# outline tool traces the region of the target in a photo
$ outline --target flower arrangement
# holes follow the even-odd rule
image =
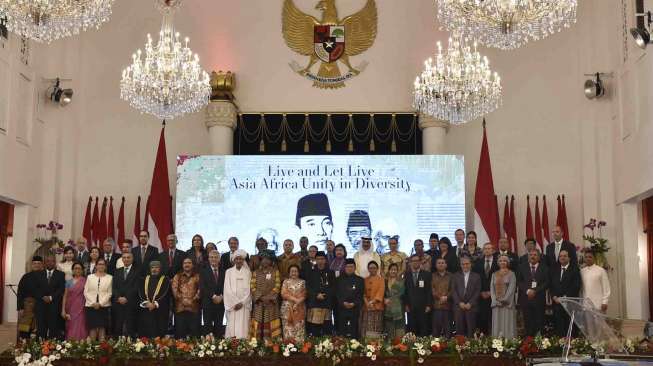
[[[37,243],[43,248],[47,248],[53,255],[59,255],[63,254],[64,242],[58,238],[57,233],[58,231],[63,229],[64,225],[52,220],[47,224],[37,224],[36,227],[39,232],[37,237],[33,241]]]
[[[337,337],[311,338],[301,341],[274,339],[263,342],[255,339],[247,340],[216,338],[212,336],[180,340],[169,338],[140,338],[134,339],[122,337],[100,342],[90,341],[71,341],[49,340],[42,342],[34,338],[21,342],[14,347],[12,355],[18,366],[52,366],[57,359],[75,359],[96,360],[101,366],[116,360],[156,360],[172,365],[175,360],[196,360],[201,359],[216,360],[228,357],[294,357],[309,356],[318,360],[321,365],[335,365],[352,358],[364,358],[372,362],[384,357],[408,357],[411,365],[422,364],[429,357],[453,357],[461,359],[478,356],[521,359],[562,354],[566,338],[531,337],[510,339],[491,337],[478,337],[468,338],[461,336],[450,338],[427,337],[419,338],[407,333],[403,338],[362,341]],[[571,353],[575,355],[602,355],[605,351],[605,345],[593,344],[581,337],[571,340]],[[646,345],[638,340],[626,340],[626,346],[631,353],[648,352]]]
[[[607,262],[606,253],[611,249],[608,245],[608,240],[602,236],[602,228],[608,224],[604,221],[591,218],[589,222],[584,226],[584,230],[588,231],[583,236],[583,240],[589,244],[589,246],[585,246],[594,254],[596,264],[607,269],[611,268]],[[582,255],[580,258],[582,264]]]

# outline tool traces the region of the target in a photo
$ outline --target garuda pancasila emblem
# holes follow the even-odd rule
[[[360,11],[341,20],[338,16],[334,0],[320,0],[314,8],[322,12],[322,21],[299,10],[292,0],[284,0],[282,19],[282,30],[285,41],[289,48],[301,55],[310,57],[308,64],[304,69],[295,61],[290,63],[291,68],[299,74],[314,81],[313,86],[321,88],[338,88],[346,86],[343,82],[361,73],[368,64],[364,60],[358,67],[353,67],[350,62],[350,56],[358,55],[369,49],[374,43],[377,32],[377,8],[374,0],[367,0],[365,5]],[[347,72],[342,75],[337,62],[342,62],[347,68]],[[312,73],[311,68],[320,61],[318,72]]]

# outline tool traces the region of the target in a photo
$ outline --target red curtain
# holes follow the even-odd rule
[[[642,201],[643,217],[643,227],[644,231],[647,235],[647,251],[648,269],[649,291],[649,319],[653,319],[653,197],[650,197]]]
[[[5,280],[6,254],[7,238],[13,235],[13,217],[14,205],[0,201],[0,283],[2,287],[0,290],[0,314],[4,314],[3,312]],[[0,316],[0,322],[5,322],[1,315]]]

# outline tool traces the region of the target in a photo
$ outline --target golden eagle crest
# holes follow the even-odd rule
[[[290,63],[291,69],[303,76],[314,81],[313,86],[321,88],[337,88],[345,86],[344,82],[363,71],[367,65],[365,61],[355,68],[350,64],[349,57],[360,54],[370,48],[374,43],[377,32],[377,8],[374,0],[367,0],[365,5],[360,11],[341,20],[338,16],[334,0],[320,0],[314,8],[322,12],[322,18],[320,22],[314,17],[304,13],[297,8],[292,0],[284,0],[282,19],[282,31],[284,39],[290,49],[301,55],[310,57],[308,64],[304,69],[295,61]],[[349,70],[343,76],[338,66],[338,61],[342,62]],[[317,74],[312,73],[311,69],[319,61],[320,65]]]

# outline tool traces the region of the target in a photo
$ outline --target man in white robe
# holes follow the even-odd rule
[[[371,261],[375,261],[377,264],[381,263],[381,259],[378,253],[373,248],[371,237],[366,235],[361,237],[361,246],[354,256],[354,260],[356,265],[356,274],[363,278],[367,278],[369,275],[368,268],[367,270],[368,265]]]
[[[229,338],[248,339],[250,320],[250,314],[252,306],[250,286],[251,277],[251,273],[245,261],[247,254],[244,250],[239,249],[234,254],[234,267],[229,268],[226,272],[225,276],[224,291],[224,303],[227,321],[225,334],[225,338]]]
[[[583,297],[590,299],[594,305],[596,309],[604,313],[607,311],[610,294],[611,293],[609,280],[605,269],[595,264],[594,263],[594,254],[590,251],[585,251],[583,259],[585,266],[581,269],[582,289]]]

